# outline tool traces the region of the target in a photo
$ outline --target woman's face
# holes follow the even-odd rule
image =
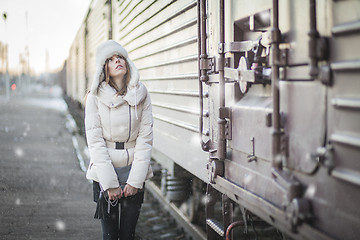
[[[126,63],[125,59],[121,56],[117,55],[113,55],[113,56],[108,59],[107,58],[108,63],[108,67],[109,75],[111,78],[116,78],[120,77],[122,78],[127,72]]]

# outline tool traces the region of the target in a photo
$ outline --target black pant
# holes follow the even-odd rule
[[[122,197],[115,206],[110,206],[110,213],[106,213],[105,219],[101,219],[102,230],[103,234],[103,240],[133,240],[135,236],[135,230],[137,222],[139,217],[141,206],[143,202],[144,196],[144,191],[139,191],[138,193],[132,196],[126,197]],[[94,200],[97,199],[96,196],[100,191],[99,183],[94,182]]]

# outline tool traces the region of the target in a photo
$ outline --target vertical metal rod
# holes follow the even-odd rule
[[[202,146],[203,139],[202,141],[203,122],[203,114],[202,116],[203,110],[203,88],[202,83],[200,79],[201,78],[200,61],[200,57],[202,53],[201,50],[201,12],[200,8],[201,4],[200,5],[200,0],[198,0],[197,3],[197,27],[198,33],[197,31],[198,37],[197,36],[198,52],[198,74],[199,94],[200,107],[199,126],[199,131],[201,143]]]
[[[310,71],[309,73],[312,78],[316,78],[317,77],[319,72],[317,64],[317,56],[316,52],[317,48],[317,39],[319,38],[319,34],[317,30],[316,13],[316,0],[310,0],[310,30],[308,34],[309,38],[309,49],[310,67]]]
[[[202,58],[207,58],[206,51],[206,17],[205,0],[198,0],[197,3],[197,16],[198,38],[198,71],[199,93],[200,108],[199,123],[199,134],[201,146],[203,151],[207,151],[209,150],[208,146],[204,142],[202,138],[203,136],[203,85],[202,81],[207,81],[208,78],[206,70],[200,70],[201,66],[200,62]]]
[[[224,60],[225,56],[224,49],[225,36],[224,31],[225,25],[224,20],[225,22],[224,15],[224,0],[220,0],[219,2],[220,6],[220,10],[219,14],[220,18],[220,24],[219,51],[219,62],[218,60],[219,66],[219,109],[218,130],[218,147],[217,152],[219,161],[220,160],[224,160],[226,156],[226,148],[225,127],[226,121],[224,117],[220,115],[220,110],[225,107],[225,89],[224,66]]]
[[[200,50],[201,48],[200,60],[207,60],[208,55],[207,54],[207,48],[206,43],[207,39],[206,28],[206,17],[207,19],[206,12],[206,0],[200,0],[200,37],[201,43]],[[200,81],[204,82],[208,81],[209,78],[207,74],[207,70],[205,69],[203,69],[199,72],[201,72]]]
[[[277,169],[281,169],[281,162],[279,158],[280,154],[280,139],[281,135],[280,120],[280,103],[279,80],[279,67],[280,57],[279,50],[280,36],[279,23],[278,0],[273,0],[272,29],[272,41],[271,45],[272,57],[272,85],[273,105],[273,109],[272,120],[273,124],[272,139],[272,163],[273,167]]]
[[[233,220],[233,204],[232,200],[227,196],[228,195],[222,194],[222,199],[223,217],[223,223],[224,229],[228,229]]]
[[[7,14],[5,13],[4,12],[3,17],[5,25],[5,30],[4,34],[5,38],[5,49],[3,50],[7,51],[5,53],[5,81],[6,97],[6,101],[9,101],[10,99],[10,83],[8,67],[9,63],[8,65],[9,60],[8,55],[8,47],[9,45],[8,40],[7,19]]]
[[[109,39],[113,39],[113,23],[112,8],[112,0],[108,0],[109,8],[109,30],[108,37]]]

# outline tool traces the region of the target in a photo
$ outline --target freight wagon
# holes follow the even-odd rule
[[[139,70],[142,82],[147,86],[152,99],[154,122],[154,141],[153,158],[159,170],[154,182],[158,180],[159,190],[153,190],[177,217],[187,231],[200,238],[217,239],[249,237],[308,239],[356,239],[360,233],[360,99],[360,0],[197,0],[145,0],[98,0],[92,2],[70,49],[67,64],[66,94],[74,100],[81,102],[90,86],[95,69],[95,53],[97,45],[108,39],[114,39],[124,46]],[[157,186],[153,182],[147,186]]]

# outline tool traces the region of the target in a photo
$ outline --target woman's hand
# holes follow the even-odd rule
[[[128,184],[126,184],[123,191],[125,197],[131,196],[136,194],[138,191],[138,189]]]
[[[123,193],[122,189],[120,188],[122,187],[117,187],[119,188],[112,188],[107,190],[108,194],[110,200],[114,200],[119,199],[122,197]]]

